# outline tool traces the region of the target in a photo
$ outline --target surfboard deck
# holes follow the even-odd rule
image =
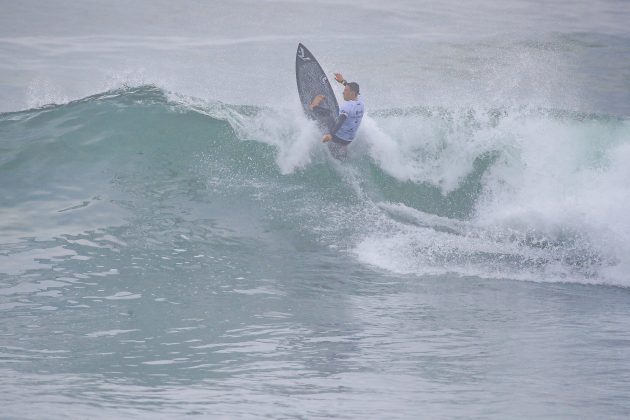
[[[333,90],[324,71],[313,55],[301,42],[298,46],[296,56],[296,78],[298,91],[302,105],[307,116],[317,121],[324,131],[331,130],[339,113],[339,107]],[[309,108],[310,102],[318,95],[323,95],[325,98],[316,110],[312,111]]]

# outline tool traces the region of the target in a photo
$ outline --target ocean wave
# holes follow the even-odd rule
[[[5,244],[26,237],[50,238],[60,234],[131,223],[136,215],[170,200],[174,203],[195,202],[200,195],[212,196],[219,202],[245,196],[285,228],[311,236],[324,245],[347,250],[361,262],[383,269],[410,274],[456,273],[460,275],[545,281],[572,281],[630,286],[630,223],[627,218],[630,202],[629,172],[627,161],[630,156],[630,121],[625,118],[536,108],[455,109],[422,107],[370,110],[351,149],[350,159],[341,164],[330,157],[320,142],[317,127],[303,115],[299,106],[280,108],[230,105],[187,97],[152,86],[137,86],[113,90],[64,104],[0,114],[2,211],[6,223],[2,233]]]

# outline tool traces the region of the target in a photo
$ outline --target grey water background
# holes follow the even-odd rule
[[[321,2],[281,1],[191,2],[0,2],[0,418],[240,417],[439,418],[628,418],[630,386],[630,218],[630,120],[630,4],[624,1],[572,2]],[[359,82],[369,110],[347,162],[335,162],[320,145],[318,129],[302,115],[294,81],[294,54],[298,41],[308,46],[328,72],[338,71]]]

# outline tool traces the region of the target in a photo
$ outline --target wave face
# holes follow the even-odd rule
[[[457,109],[421,107],[372,111],[365,119],[347,162],[333,160],[318,140],[317,128],[296,108],[280,109],[210,103],[164,91],[151,85],[111,91],[65,104],[0,115],[0,135],[3,151],[0,158],[2,241],[5,255],[21,261],[22,267],[6,265],[5,272],[24,273],[23,266],[38,265],[39,252],[30,258],[26,250],[57,246],[56,239],[98,231],[111,238],[112,230],[124,228],[126,233],[119,246],[131,255],[160,248],[217,226],[271,244],[302,240],[347,254],[360,264],[397,273],[423,275],[450,273],[458,275],[540,281],[630,285],[630,208],[630,121],[624,118],[540,109]],[[257,253],[256,247],[246,241],[241,244],[243,253]]]

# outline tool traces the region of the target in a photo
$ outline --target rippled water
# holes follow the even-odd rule
[[[338,13],[338,6],[296,2],[181,3],[39,4],[30,1],[4,5],[0,20],[0,273],[0,418],[169,418],[195,415],[205,418],[539,418],[626,418],[630,413],[630,277],[629,171],[630,143],[627,7],[626,2],[558,2],[543,7],[536,1],[484,2],[474,6],[400,1],[354,5],[355,14]],[[369,109],[347,162],[336,162],[319,143],[317,127],[302,114],[294,86],[293,62],[297,42],[306,42],[328,71],[340,70],[360,83]]]

